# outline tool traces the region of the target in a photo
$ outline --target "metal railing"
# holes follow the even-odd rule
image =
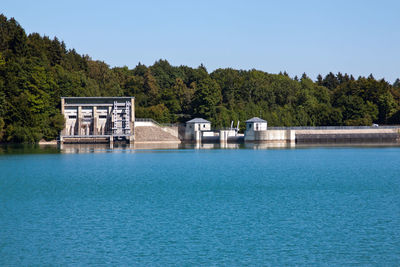
[[[400,129],[400,125],[394,125],[390,126],[302,126],[282,127],[269,127],[266,129],[271,130],[339,130],[364,129]]]

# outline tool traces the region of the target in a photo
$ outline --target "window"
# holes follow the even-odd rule
[[[251,124],[249,124],[249,130],[251,128]]]
[[[203,128],[207,127],[205,126],[207,125],[203,124]]]
[[[68,118],[71,119],[76,119],[76,115],[69,115]]]
[[[107,115],[99,115],[99,119],[106,119],[107,117]]]

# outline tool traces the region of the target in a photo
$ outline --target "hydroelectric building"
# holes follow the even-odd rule
[[[115,141],[133,142],[134,138],[134,119],[135,121],[134,97],[63,97],[61,100],[61,111],[65,119],[65,128],[61,131],[60,140],[61,143],[108,143],[112,144]]]

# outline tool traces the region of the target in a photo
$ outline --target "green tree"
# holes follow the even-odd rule
[[[221,103],[222,99],[220,88],[217,82],[210,78],[205,78],[207,79],[201,80],[197,86],[196,91],[194,96],[195,110],[195,115],[202,116],[206,118],[210,118],[214,115],[216,107]]]

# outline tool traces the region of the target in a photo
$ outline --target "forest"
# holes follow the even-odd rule
[[[273,74],[258,70],[238,70],[230,68],[218,69],[209,73],[203,64],[196,68],[185,66],[171,66],[167,60],[159,60],[149,67],[139,63],[133,70],[126,67],[111,67],[104,62],[95,60],[87,55],[81,55],[74,49],[68,49],[65,43],[56,37],[52,39],[37,33],[28,34],[15,19],[0,15],[0,142],[35,143],[42,139],[49,140],[55,139],[63,127],[64,119],[60,112],[60,96],[135,96],[136,118],[151,118],[162,123],[182,123],[194,117],[200,117],[210,120],[216,128],[230,125],[231,120],[243,122],[256,115],[268,121],[268,126],[319,126],[389,124],[400,124],[400,79],[391,84],[383,79],[376,80],[372,74],[367,77],[354,77],[350,74],[330,73],[325,76],[318,75],[315,82],[304,73],[301,77],[291,77],[285,72]]]

